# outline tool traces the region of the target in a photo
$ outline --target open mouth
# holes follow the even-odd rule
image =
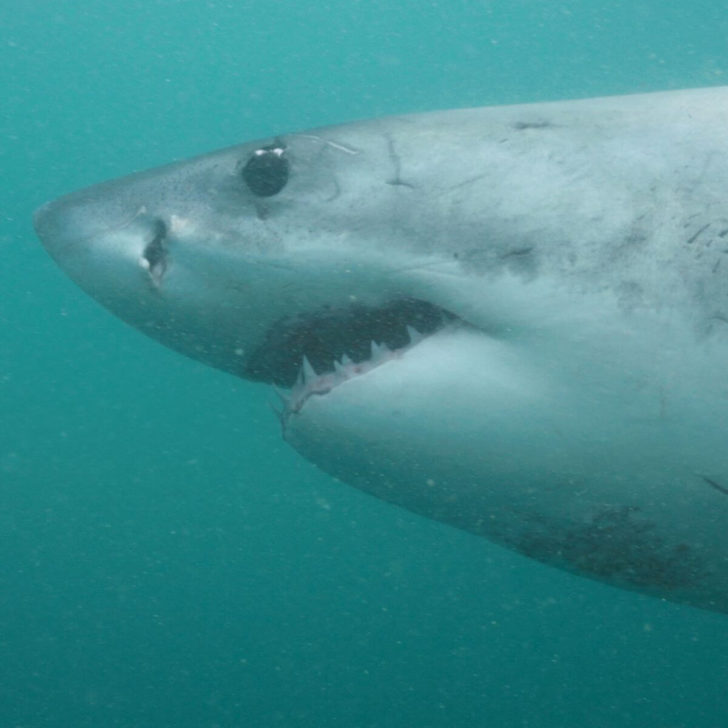
[[[354,303],[343,309],[324,307],[318,311],[286,318],[270,328],[262,344],[247,359],[242,375],[248,378],[292,389],[287,409],[296,411],[310,394],[323,394],[344,380],[360,375],[398,355],[424,338],[459,320],[455,315],[431,303],[417,299],[402,297],[376,308]]]

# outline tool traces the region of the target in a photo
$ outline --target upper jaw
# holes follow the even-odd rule
[[[287,388],[293,388],[319,375],[330,375],[334,378],[318,383],[319,387],[329,387],[338,380],[338,374],[349,365],[362,365],[366,362],[379,361],[381,356],[402,350],[417,342],[422,335],[432,334],[458,318],[449,312],[424,300],[398,295],[381,302],[338,304],[333,296],[329,302],[297,313],[293,312],[269,323],[260,343],[248,355],[242,375],[248,378],[270,383]]]

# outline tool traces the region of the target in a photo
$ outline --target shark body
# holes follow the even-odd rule
[[[287,392],[281,420],[284,438],[305,457],[343,481],[414,512],[470,531],[546,563],[617,586],[716,611],[728,611],[728,168],[728,89],[718,88],[598,99],[450,111],[382,119],[272,137],[82,190],[45,205],[35,214],[37,234],[61,267],[90,294],[125,321],[185,355],[244,378],[275,384]]]

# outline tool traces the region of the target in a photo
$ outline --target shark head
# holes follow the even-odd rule
[[[430,267],[447,274],[458,270],[457,251],[429,250],[421,247],[423,220],[403,218],[407,185],[397,179],[391,152],[378,134],[361,130],[358,134],[325,133],[293,135],[241,146],[77,192],[43,206],[35,214],[35,227],[46,248],[71,278],[120,318],[182,353],[237,375],[289,387],[296,381],[305,354],[316,370],[328,371],[345,355],[358,363],[369,358],[372,341],[399,350],[409,340],[407,325],[426,335],[434,332],[456,317],[439,304],[429,275],[420,275]]]
[[[275,385],[283,390],[282,435],[300,453],[332,475],[377,497],[496,541],[536,559],[609,583],[712,609],[728,610],[728,459],[720,437],[728,417],[728,384],[721,365],[728,353],[725,237],[728,214],[723,198],[728,169],[714,162],[728,108],[726,91],[701,91],[624,98],[444,112],[364,122],[265,139],[82,190],[45,205],[36,212],[35,226],[42,243],[68,275],[114,314],[169,347],[240,377]]]

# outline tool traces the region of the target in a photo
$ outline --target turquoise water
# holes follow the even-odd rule
[[[396,112],[718,84],[728,68],[728,10],[723,2],[494,1],[244,2],[0,0],[0,253],[0,728],[304,726],[320,728],[567,727],[724,728],[728,723],[728,618],[607,588],[540,566],[485,542],[363,496],[316,471],[282,444],[266,388],[238,381],[166,351],[108,315],[63,277],[34,239],[29,216],[37,204],[82,185],[274,132]]]

